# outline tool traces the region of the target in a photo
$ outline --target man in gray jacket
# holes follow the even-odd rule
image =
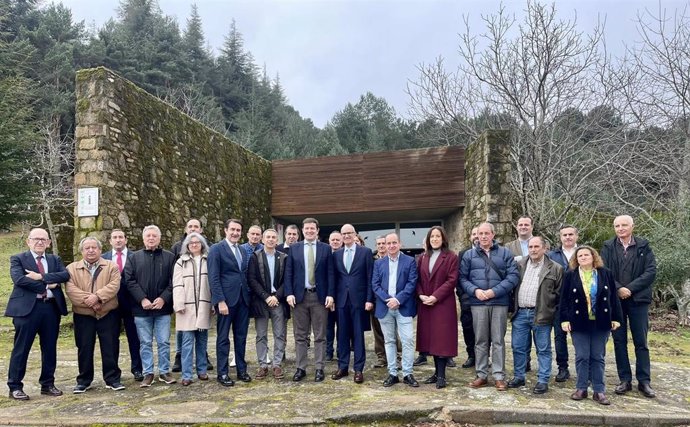
[[[520,282],[515,290],[514,308],[511,320],[513,324],[511,340],[514,365],[514,376],[508,383],[508,388],[515,388],[525,386],[525,376],[528,344],[534,335],[538,361],[538,378],[537,383],[533,389],[533,394],[542,394],[548,391],[548,384],[551,373],[552,356],[550,339],[553,320],[559,303],[559,297],[562,280],[563,270],[560,265],[545,256],[546,250],[544,239],[538,235],[529,239],[528,244],[528,256],[517,263],[520,271]]]

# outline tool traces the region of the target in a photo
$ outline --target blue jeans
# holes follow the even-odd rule
[[[393,310],[389,309],[386,315],[379,320],[384,337],[386,357],[387,361],[388,371],[390,375],[397,376],[397,341],[396,326],[402,345],[402,369],[404,377],[413,373],[414,350],[413,318],[401,315],[398,309]]]
[[[158,368],[159,374],[169,373],[170,347],[169,341],[170,337],[170,331],[171,315],[160,315],[158,316],[153,316],[135,317],[134,319],[140,341],[140,353],[142,361],[143,375],[153,374],[154,370],[153,353],[153,341],[154,335],[156,340],[158,352]]]
[[[178,335],[182,334],[181,351],[181,357],[182,379],[192,380],[194,362],[194,353],[196,357],[196,366],[197,374],[207,374],[207,360],[206,353],[208,337],[208,330],[185,331],[178,331]]]
[[[605,388],[604,381],[606,345],[610,332],[609,330],[599,330],[594,328],[594,325],[590,325],[590,330],[584,331],[572,331],[571,336],[575,350],[576,367],[577,375],[576,388],[579,390],[587,390],[589,381],[591,381],[593,391],[597,393],[605,393]]]
[[[538,382],[543,383],[548,383],[551,373],[552,358],[551,345],[551,324],[545,325],[534,325],[535,309],[531,309],[519,308],[512,320],[512,331],[511,336],[514,364],[514,376],[518,379],[524,380],[527,362],[529,344],[534,336],[538,362]]]

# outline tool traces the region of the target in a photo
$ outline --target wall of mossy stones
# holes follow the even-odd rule
[[[473,227],[487,221],[495,226],[497,239],[502,242],[514,240],[514,231],[511,223],[512,219],[512,205],[513,195],[510,183],[511,164],[510,159],[510,130],[487,130],[480,135],[477,140],[468,146],[465,153],[465,205],[463,213],[464,233],[467,239]]]
[[[167,248],[182,236],[186,221],[191,217],[200,218],[208,237],[215,241],[223,237],[223,222],[231,217],[240,219],[246,224],[270,225],[271,163],[245,149],[138,87],[110,70],[103,67],[76,72],[76,145],[75,198],[80,187],[96,187],[100,189],[99,215],[90,217],[78,217],[75,209],[74,249],[83,236],[92,235],[106,242],[112,228],[124,229],[129,238],[129,247],[142,248],[141,232],[146,225],[155,224],[162,229],[162,245]]]

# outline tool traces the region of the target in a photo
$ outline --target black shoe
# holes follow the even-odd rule
[[[213,365],[209,356],[207,352],[206,354],[207,362],[207,371],[213,371],[214,369],[214,365]]]
[[[566,368],[559,368],[558,373],[555,379],[556,382],[564,382],[571,377],[568,369]]]
[[[468,357],[468,359],[460,366],[463,368],[471,368],[475,366],[475,358],[471,356],[472,357]]]
[[[317,369],[315,372],[315,377],[314,381],[316,382],[320,382],[324,381],[325,377],[325,375],[324,370],[320,369]]]
[[[140,371],[132,371],[133,376],[135,381],[139,382],[143,381],[144,377],[143,373]]]
[[[293,381],[298,382],[302,380],[302,379],[306,377],[306,373],[305,370],[298,368],[297,369],[293,377]]]
[[[419,387],[419,384],[412,374],[403,377],[403,383],[409,385],[407,386],[415,387]]]
[[[628,392],[632,390],[632,386],[631,382],[627,381],[623,381],[614,389],[615,393],[619,395],[623,395]]]
[[[525,386],[525,384],[526,384],[524,379],[519,379],[514,377],[507,383],[507,387],[510,388],[517,388]]]
[[[174,362],[172,369],[172,372],[178,373],[176,372],[181,372],[181,355],[180,353],[176,353],[175,355]]]
[[[526,367],[525,372],[531,372],[532,368],[531,367],[531,361],[528,361]]]
[[[326,356],[326,361],[330,362],[334,360],[334,355],[331,353],[327,353]]]
[[[436,374],[435,374],[431,376],[422,382],[425,384],[434,384],[437,382],[437,378],[438,378]]]
[[[80,394],[84,393],[89,389],[92,387],[90,385],[78,384],[74,386],[73,390],[73,394]]]
[[[30,398],[23,390],[19,389],[15,390],[13,390],[9,392],[9,397],[15,400],[19,400],[23,401],[31,399]]]
[[[655,392],[651,387],[649,383],[640,383],[642,384],[638,384],[638,389],[642,394],[645,397],[649,398],[653,398],[657,397]]]
[[[447,383],[446,384],[446,379],[443,377],[437,377],[436,385],[436,389],[441,389],[446,387]]]
[[[394,385],[399,383],[400,381],[397,375],[396,376],[392,375],[389,375],[383,383],[383,386],[386,387],[390,387]]]
[[[49,385],[51,386],[42,387],[41,389],[41,393],[42,395],[55,396],[59,396],[63,395],[63,392],[55,387],[54,385]]]
[[[246,383],[251,382],[252,379],[249,374],[245,371],[245,372],[238,373],[237,377],[238,379],[239,380]]]
[[[537,382],[533,390],[533,394],[543,394],[547,392],[548,390],[548,385],[547,383]]]
[[[453,358],[447,358],[447,365],[445,366],[453,368],[457,367],[457,365]]]
[[[126,388],[125,387],[121,382],[117,381],[114,382],[109,384],[106,384],[106,388],[116,391],[124,390]]]
[[[423,355],[420,355],[414,360],[413,365],[413,366],[417,366],[426,365],[427,363],[427,357]]]
[[[217,376],[217,381],[223,386],[227,387],[234,386],[234,381],[227,375]]]

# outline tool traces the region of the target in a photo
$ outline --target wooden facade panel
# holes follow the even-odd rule
[[[423,149],[348,155],[296,160],[274,161],[272,176],[272,212],[274,216],[305,215],[344,212],[365,212],[464,207],[464,149],[457,147],[435,147]]]

